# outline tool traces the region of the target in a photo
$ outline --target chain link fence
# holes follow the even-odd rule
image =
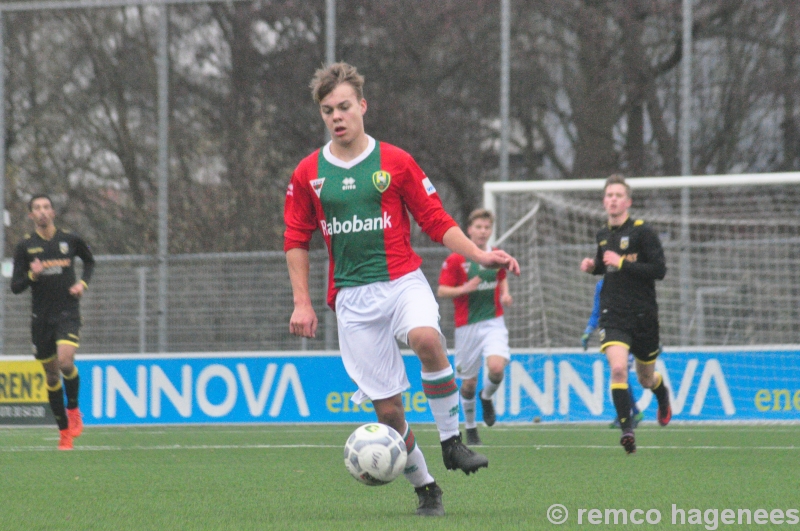
[[[288,333],[288,324],[293,308],[292,292],[283,252],[191,254],[170,256],[168,268],[165,352],[317,351],[339,349],[335,315],[326,305],[327,251],[310,251],[310,290],[319,321],[316,339],[299,338]],[[798,296],[796,286],[798,251],[795,237],[789,245],[774,247],[772,253],[750,251],[741,244],[726,246],[724,241],[693,245],[693,277],[699,285],[689,344],[797,344]],[[578,271],[580,258],[593,250],[591,244],[536,244],[530,230],[521,230],[520,238],[507,241],[503,247],[520,260],[523,276],[508,278],[514,303],[504,310],[511,348],[575,348],[590,312],[595,279]],[[155,256],[98,256],[94,276],[81,304],[83,323],[80,354],[159,353],[158,266]],[[679,241],[664,241],[668,262],[668,277],[657,285],[664,344],[678,346],[679,268]],[[4,355],[30,354],[30,291],[12,296],[5,277]],[[422,270],[435,293],[441,266],[449,251],[443,247],[416,247],[423,260]],[[452,300],[439,300],[442,330],[452,350],[454,333]],[[701,288],[709,284],[726,288]],[[730,264],[722,271],[718,264]]]
[[[310,288],[320,323],[316,339],[302,339],[289,334],[288,325],[293,307],[292,293],[283,252],[203,254],[171,256],[169,260],[167,330],[167,352],[195,352],[339,349],[334,316],[325,303],[327,252],[313,250],[310,254],[311,265]],[[80,353],[85,354],[103,354],[156,352],[158,348],[157,262],[154,256],[98,256],[93,279],[81,303],[83,322]],[[30,354],[30,290],[16,296],[12,295],[5,278],[4,355]],[[441,247],[417,249],[424,261],[423,270],[434,290],[437,284],[440,266],[449,251]],[[444,333],[452,342],[453,310],[451,301],[443,301],[440,308]]]

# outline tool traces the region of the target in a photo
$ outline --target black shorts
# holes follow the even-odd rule
[[[82,322],[80,315],[74,312],[63,312],[55,316],[37,317],[32,320],[31,329],[33,350],[36,360],[46,361],[57,355],[57,345],[64,343],[74,345],[77,349],[80,339],[79,335]]]
[[[614,323],[599,330],[601,346],[601,351],[605,351],[606,347],[616,344],[625,346],[638,361],[645,363],[654,363],[661,352],[661,347],[659,333],[659,324],[657,315],[647,314],[640,314],[633,316],[626,325],[619,322]]]

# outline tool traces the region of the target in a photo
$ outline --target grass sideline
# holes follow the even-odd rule
[[[541,425],[482,428],[483,452],[491,459],[489,468],[471,476],[444,470],[436,431],[432,425],[413,426],[430,468],[444,492],[445,518],[415,517],[416,495],[403,477],[388,486],[371,488],[359,484],[346,473],[342,457],[344,441],[356,425],[132,427],[121,428],[87,427],[73,452],[56,452],[56,428],[0,428],[0,466],[4,480],[0,495],[0,528],[7,531],[170,530],[302,530],[306,531],[411,530],[624,529],[759,529],[800,528],[794,525],[689,524],[691,509],[712,510],[800,509],[800,425],[674,425],[662,429],[649,422],[637,429],[638,454],[628,457],[618,444],[619,432],[600,425]],[[582,525],[577,524],[578,511],[592,509],[659,510],[661,521],[654,525],[590,524],[584,511]],[[561,504],[570,511],[566,524],[556,526],[546,519],[550,505]],[[672,504],[686,512],[687,525],[672,525]]]

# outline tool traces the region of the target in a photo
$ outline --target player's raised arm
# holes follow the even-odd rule
[[[437,296],[441,298],[448,298],[446,299],[454,298],[471,293],[476,291],[482,279],[477,276],[458,286],[450,286],[442,284],[439,285],[437,291]]]
[[[520,269],[517,260],[504,251],[498,250],[484,251],[477,247],[463,232],[458,226],[449,229],[445,234],[442,241],[445,246],[452,251],[463,256],[468,259],[474,261],[487,268],[504,268],[516,275],[520,275]]]

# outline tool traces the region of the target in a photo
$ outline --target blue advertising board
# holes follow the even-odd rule
[[[800,351],[762,348],[749,350],[739,348],[695,351],[666,351],[657,359],[656,368],[663,376],[670,393],[674,420],[689,421],[768,421],[787,420],[800,421]],[[544,355],[514,355],[507,371],[503,389],[498,391],[496,402],[499,420],[528,422],[537,417],[542,421],[596,421],[614,418],[615,412],[609,389],[609,370],[603,355],[550,354]],[[630,378],[639,409],[651,420],[655,419],[656,404],[652,392],[641,389],[633,372]]]
[[[375,415],[370,403],[357,405],[349,399],[356,390],[336,353],[279,352],[275,353],[232,353],[126,356],[81,356],[77,362],[81,376],[81,407],[86,425],[233,423],[352,423],[372,421]],[[656,362],[672,394],[674,420],[731,420],[735,421],[800,420],[800,350],[759,348],[758,349],[667,351]],[[499,422],[530,422],[538,417],[541,422],[604,421],[615,416],[610,396],[608,367],[603,355],[571,352],[537,352],[528,350],[513,353],[504,381],[494,398]],[[419,361],[414,355],[404,356],[411,387],[403,396],[408,421],[414,423],[433,422],[421,385]],[[638,403],[649,419],[655,418],[655,402],[651,393],[633,384]]]

